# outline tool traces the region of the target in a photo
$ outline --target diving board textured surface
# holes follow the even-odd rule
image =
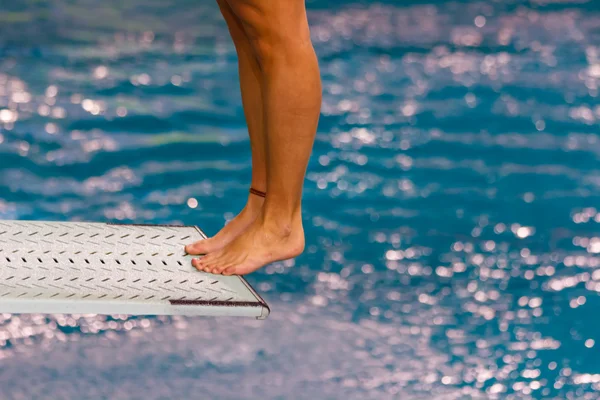
[[[197,227],[153,225],[128,225],[75,222],[0,221],[0,312],[15,313],[58,313],[103,314],[244,316],[262,319],[268,317],[269,307],[242,277],[214,275],[198,271],[191,266],[191,256],[185,254],[184,245],[207,238]]]

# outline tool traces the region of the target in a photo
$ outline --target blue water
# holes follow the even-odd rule
[[[600,381],[598,309],[600,305],[600,101],[600,11],[595,1],[389,1],[382,3],[315,1],[309,2],[312,33],[321,64],[324,87],[323,112],[305,186],[304,215],[308,250],[294,261],[276,263],[248,277],[273,307],[267,322],[228,319],[103,317],[92,315],[0,315],[0,398],[5,399],[514,399],[599,399]],[[244,205],[250,174],[249,146],[237,84],[235,53],[214,2],[193,0],[130,1],[52,0],[5,3],[0,18],[0,218],[196,224],[213,234]]]

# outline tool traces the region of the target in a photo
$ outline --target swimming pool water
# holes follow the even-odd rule
[[[304,214],[308,250],[298,259],[274,264],[248,277],[271,304],[272,315],[266,322],[231,319],[0,314],[0,397],[4,399],[171,399],[176,398],[253,399],[597,399],[600,384],[598,308],[600,304],[600,151],[598,87],[600,83],[600,11],[593,1],[441,1],[333,2],[309,1],[313,40],[320,59],[324,86],[323,112],[305,187]],[[237,85],[235,52],[214,2],[178,0],[146,1],[51,0],[6,4],[0,16],[0,218],[196,224],[213,234],[244,205],[250,174],[249,147]]]

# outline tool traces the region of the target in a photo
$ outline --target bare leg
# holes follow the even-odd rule
[[[304,236],[301,217],[301,200],[303,183],[316,132],[321,102],[321,85],[317,60],[310,38],[309,29],[303,0],[270,1],[258,0],[227,0],[233,11],[242,22],[245,33],[249,39],[260,66],[267,141],[267,197],[261,214],[243,233],[221,250],[210,252],[204,257],[193,261],[193,265],[203,271],[226,274],[247,274],[271,262],[298,256],[304,249]]]
[[[238,65],[243,106],[248,127],[252,154],[252,187],[263,192],[266,190],[266,140],[263,116],[262,85],[262,76],[258,62],[250,42],[243,29],[241,23],[224,0],[216,0],[226,21],[238,55]],[[220,231],[214,237],[200,241],[186,247],[186,253],[191,254],[205,254],[222,248],[240,234],[257,218],[263,205],[264,198],[254,195],[249,195],[247,203],[243,210]]]

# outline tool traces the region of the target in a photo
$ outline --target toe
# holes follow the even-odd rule
[[[192,254],[194,255],[199,253],[196,253],[196,248],[198,247],[198,243],[200,243],[201,242],[197,242],[195,243],[189,244],[186,246],[185,247],[185,253],[188,254]]]
[[[196,264],[198,270],[209,273],[211,272],[215,265],[215,261],[216,261],[214,256],[206,255],[199,259],[196,260],[198,260]]]
[[[229,276],[234,275],[236,270],[236,266],[229,266],[229,267],[225,269],[222,273],[222,275]]]
[[[200,265],[199,266],[199,270],[205,272],[210,272],[209,268],[208,267],[208,266],[202,264]]]
[[[210,273],[214,274],[218,274],[221,267],[221,264],[217,262],[218,263],[216,263],[210,267]]]
[[[199,265],[195,268],[199,271],[204,272],[208,272],[208,268],[204,265],[200,264],[197,264]]]
[[[199,265],[204,266],[206,266],[210,264],[215,260],[215,256],[214,253],[211,253],[206,255],[201,258],[199,258]]]
[[[202,254],[198,252],[199,244],[202,242],[197,242],[189,245],[186,245],[184,249],[185,249],[186,254],[193,255]]]
[[[213,273],[213,270],[217,267],[218,263],[218,260],[209,260],[206,262],[201,264],[202,267],[205,272],[209,273]]]
[[[220,266],[217,269],[216,273],[219,274],[223,274],[224,271],[230,267],[234,265],[233,264],[229,262],[225,262],[227,263],[224,263]]]
[[[224,269],[224,267],[222,266],[220,266],[214,269],[213,270],[213,274],[221,274]]]
[[[196,258],[192,260],[192,266],[197,269],[199,270],[203,269],[202,268],[201,260],[197,258]]]
[[[201,262],[200,266],[204,272],[210,272],[212,269],[214,265],[214,262],[211,260],[206,260],[202,262]]]
[[[216,258],[209,268],[210,272],[214,274],[219,274],[223,266],[227,264],[226,255],[220,255],[222,256]]]
[[[214,268],[212,273],[215,274],[220,274],[218,275],[222,274],[222,271],[226,268],[222,265],[215,268]]]
[[[185,246],[185,250],[187,254],[194,255],[200,255],[205,254],[211,251],[212,249],[212,240],[210,239],[206,239],[204,240],[198,241],[192,244]]]

